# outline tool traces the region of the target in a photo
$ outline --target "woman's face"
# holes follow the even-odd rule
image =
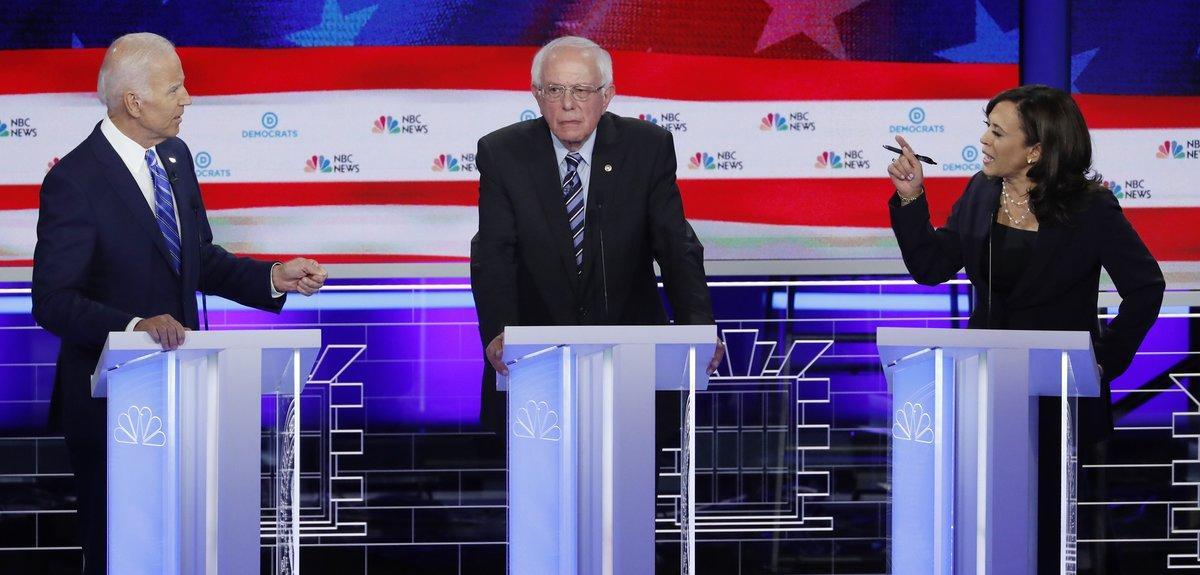
[[[982,147],[983,173],[991,177],[1010,178],[1025,175],[1029,168],[1040,159],[1041,145],[1027,146],[1016,104],[1009,101],[1002,101],[994,106],[986,122],[987,126],[980,140]]]

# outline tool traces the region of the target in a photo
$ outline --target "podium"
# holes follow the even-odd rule
[[[108,451],[108,572],[116,575],[147,574],[260,573],[265,488],[276,540],[272,573],[298,573],[299,501],[299,396],[320,345],[320,330],[188,331],[184,345],[166,353],[143,332],[111,332],[91,380],[93,397],[107,397]],[[264,422],[262,395],[274,396]],[[276,468],[266,470],[269,482],[263,477],[265,460],[274,459]],[[270,432],[263,437],[264,423]]]
[[[653,574],[655,562],[655,390],[685,391],[681,463],[681,564],[683,573],[694,573],[694,469],[692,465],[695,391],[705,389],[708,380],[705,371],[717,340],[716,326],[701,326],[588,326],[510,327],[505,330],[504,360],[511,366],[508,378],[498,377],[497,388],[508,392],[507,430],[509,481],[508,530],[508,573],[519,575]]]
[[[1038,536],[1037,500],[1039,496],[1059,499],[1059,573],[1076,573],[1077,425],[1076,396],[1099,396],[1099,376],[1088,332],[879,328],[876,341],[891,393],[890,479],[892,488],[890,570],[894,575],[1006,574],[1035,574]],[[1059,397],[1060,438],[1059,488],[1057,493],[1037,493],[1038,397]]]

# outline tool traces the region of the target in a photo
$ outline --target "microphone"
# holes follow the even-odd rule
[[[200,205],[192,205],[192,221],[196,227],[196,253],[200,254]],[[209,331],[209,294],[200,291],[200,308],[204,313],[204,331]]]
[[[177,182],[179,178],[177,172],[172,168],[167,169],[169,183],[173,185],[173,184]]]
[[[595,207],[595,213],[593,217],[593,225],[598,230],[598,234],[600,251],[600,260],[602,287],[604,300],[605,322],[611,322],[607,282],[605,248],[604,235],[602,223],[602,218],[603,202],[598,202]]]
[[[987,288],[988,292],[987,299],[987,304],[986,329],[992,329],[993,305],[993,241],[995,220],[997,215],[996,208],[992,208],[987,221],[988,245],[988,271]]]

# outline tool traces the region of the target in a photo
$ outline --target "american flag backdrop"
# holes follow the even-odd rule
[[[66,3],[33,1],[5,7],[0,46],[0,266],[26,270],[32,263],[39,186],[47,170],[91,131],[104,112],[93,92],[104,47],[123,32],[152,30],[177,43],[194,103],[184,116],[182,138],[189,144],[218,242],[232,251],[267,256],[310,254],[325,263],[465,262],[476,221],[475,141],[489,131],[538,114],[529,89],[529,62],[537,46],[564,33],[588,36],[613,51],[617,93],[610,110],[657,124],[674,132],[685,210],[704,241],[710,261],[831,260],[867,263],[898,259],[884,204],[891,190],[884,168],[892,155],[880,147],[899,133],[940,164],[926,171],[935,221],[941,221],[970,176],[980,168],[978,142],[987,98],[1019,82],[1017,0],[838,0],[807,2],[777,0],[455,1],[306,0],[185,2],[177,0]],[[1097,167],[1156,256],[1175,272],[1200,276],[1200,96],[1200,4],[1194,1],[1153,3],[1083,0],[1073,3],[1072,80],[1095,139]]]

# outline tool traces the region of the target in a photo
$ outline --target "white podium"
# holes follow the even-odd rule
[[[259,574],[265,486],[272,495],[275,530],[274,574],[298,574],[299,496],[299,396],[320,345],[320,330],[189,331],[183,347],[166,353],[143,332],[111,332],[92,378],[92,396],[108,398],[108,572],[113,574],[198,575],[208,573]],[[264,449],[270,450],[276,465],[266,473],[274,480],[264,486]],[[274,395],[272,421],[263,422],[263,395]],[[264,422],[270,430],[268,443],[263,441]]]
[[[1059,499],[1059,573],[1075,573],[1076,555],[1077,455],[1077,396],[1099,396],[1099,376],[1088,332],[993,330],[879,328],[876,340],[891,392],[893,413],[890,444],[890,478],[892,486],[890,572],[896,575],[1005,574],[1036,574],[1038,531],[1037,502],[1039,496]],[[1059,492],[1038,494],[1038,396],[1059,397],[1060,435]]]
[[[498,388],[508,392],[508,455],[509,477],[508,533],[508,574],[521,575],[654,574],[655,510],[655,390],[685,391],[681,471],[681,572],[695,574],[694,535],[694,470],[692,464],[695,391],[707,387],[706,368],[717,340],[716,326],[702,326],[592,326],[508,327],[505,331],[504,360],[511,365],[509,378],[498,378]]]

